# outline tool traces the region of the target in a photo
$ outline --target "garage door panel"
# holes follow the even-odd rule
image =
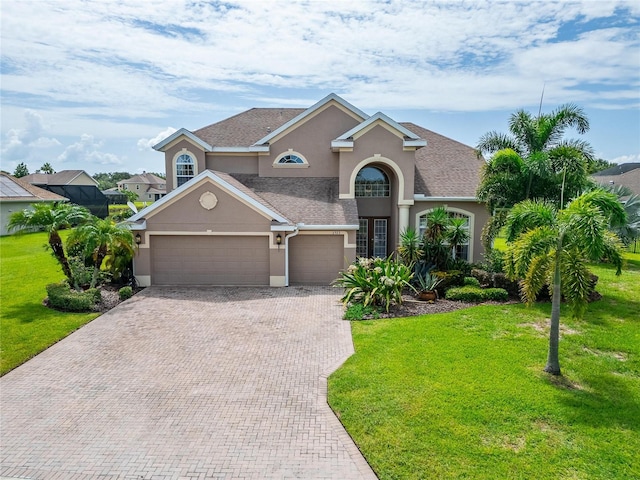
[[[269,253],[267,237],[211,236],[151,236],[152,258],[152,284],[157,285],[269,285]]]
[[[338,277],[338,272],[344,268],[344,237],[340,235],[300,235],[290,239],[289,246],[290,284],[315,284],[328,285]]]

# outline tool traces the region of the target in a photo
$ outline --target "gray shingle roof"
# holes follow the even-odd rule
[[[65,170],[52,174],[34,173],[21,178],[34,185],[50,185],[54,186],[59,185],[67,185],[77,177],[83,173],[85,173],[89,178],[93,178],[83,170]],[[95,184],[97,184],[94,179]]]
[[[481,169],[485,162],[482,157],[478,158],[475,149],[456,141],[411,123],[402,122],[402,125],[427,141],[427,146],[416,150],[416,161],[414,193],[437,197],[475,197],[480,178]]]
[[[27,202],[32,201],[36,202],[43,201],[67,201],[67,198],[33,185],[23,180],[4,173],[0,172],[2,179],[0,186],[0,198],[2,201],[17,202]]]
[[[355,199],[339,200],[339,183],[338,178],[298,178],[260,177],[256,175],[242,174],[231,174],[235,179],[276,209],[280,213],[295,224],[303,222],[307,225],[358,225],[357,205]]]
[[[253,108],[216,123],[199,129],[192,133],[210,145],[218,147],[248,147],[268,134],[306,110],[302,108]]]
[[[640,162],[631,162],[629,163],[625,163],[614,166],[607,169],[596,172],[592,175],[595,177],[600,176],[611,176],[624,174],[630,171],[640,168]]]

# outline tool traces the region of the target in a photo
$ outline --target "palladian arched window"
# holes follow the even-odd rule
[[[390,184],[388,176],[380,168],[369,166],[360,170],[357,175],[355,181],[355,197],[390,197]]]
[[[176,179],[178,187],[182,185],[194,177],[194,172],[195,164],[194,160],[190,155],[186,154],[181,154],[176,160]]]

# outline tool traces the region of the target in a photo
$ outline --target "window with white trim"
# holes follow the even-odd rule
[[[195,176],[195,162],[192,156],[188,154],[182,154],[177,157],[176,162],[176,188],[182,185],[191,179]]]
[[[460,218],[465,220],[465,227],[470,238],[463,244],[457,246],[454,258],[460,258],[468,260],[469,258],[469,244],[472,233],[470,230],[471,218],[470,216],[460,212],[451,210],[447,210],[447,213],[450,218]],[[429,212],[425,212],[419,216],[418,223],[418,233],[421,239],[427,228],[427,217]]]
[[[295,152],[290,148],[288,151],[278,156],[274,162],[274,167],[308,167],[309,165],[306,159],[301,153]]]
[[[361,169],[358,173],[355,180],[355,197],[390,197],[390,184],[389,179],[385,172],[376,167],[368,166]]]

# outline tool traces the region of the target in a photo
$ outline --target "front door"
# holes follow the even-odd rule
[[[357,257],[378,257],[383,258],[387,257],[388,218],[359,217],[359,230],[357,234],[356,243],[357,247],[356,252]]]

